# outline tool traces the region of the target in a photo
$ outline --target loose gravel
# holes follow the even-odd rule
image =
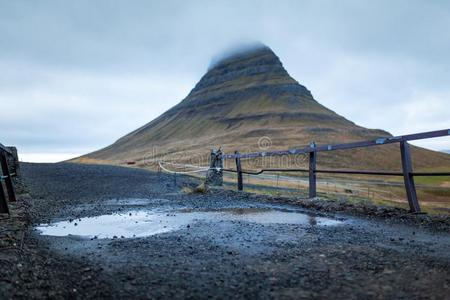
[[[196,179],[155,173],[139,169],[100,165],[60,164],[22,164],[24,181],[29,193],[20,196],[18,202],[12,206],[12,217],[0,221],[2,225],[0,233],[0,298],[19,298],[90,299],[94,298],[173,299],[240,299],[287,299],[318,298],[347,299],[417,299],[421,298],[446,299],[450,293],[450,237],[447,218],[434,219],[427,216],[411,216],[403,211],[357,206],[331,201],[268,197],[222,190],[215,190],[200,194],[186,194],[181,191],[199,184]],[[194,220],[182,228],[142,238],[127,238],[101,239],[76,236],[41,236],[34,226],[47,223],[138,210],[156,210],[160,212],[230,210],[251,208],[296,211],[315,217],[325,217],[343,221],[339,226],[319,226],[313,222],[306,224],[253,222],[240,218]]]

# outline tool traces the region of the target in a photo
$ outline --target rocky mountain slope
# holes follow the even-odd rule
[[[185,99],[154,120],[118,140],[113,144],[105,148],[76,159],[79,162],[94,161],[121,164],[134,160],[138,165],[152,165],[148,162],[160,159],[197,163],[203,165],[207,164],[208,153],[212,147],[221,147],[227,152],[284,149],[304,146],[313,141],[317,143],[339,143],[391,136],[387,131],[368,129],[357,125],[325,107],[315,100],[309,90],[292,78],[284,68],[280,60],[271,49],[265,46],[258,47],[235,54],[214,64],[201,79]],[[320,166],[341,168],[396,169],[400,168],[400,158],[398,144],[373,148],[320,154],[318,162]],[[413,152],[415,167],[421,169],[433,169],[450,165],[450,155],[414,147]],[[292,166],[292,162],[281,160],[266,162],[273,166]],[[297,159],[296,164],[303,164]]]

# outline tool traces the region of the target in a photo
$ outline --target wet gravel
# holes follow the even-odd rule
[[[345,299],[416,298],[445,299],[450,295],[450,234],[445,226],[447,220],[435,222],[422,216],[399,218],[409,222],[393,221],[393,217],[402,216],[399,212],[369,208],[347,207],[331,202],[275,198],[225,191],[215,191],[204,194],[184,194],[180,192],[184,186],[195,186],[198,182],[191,178],[154,173],[143,170],[110,166],[63,164],[24,164],[22,168],[29,195],[23,195],[13,209],[13,216],[2,224],[0,251],[0,298],[73,298],[77,299],[102,298],[191,298],[195,299],[214,298],[277,299],[322,298]],[[74,236],[58,237],[41,235],[33,228],[38,224],[141,209],[172,212],[181,210],[190,211],[228,210],[236,208],[256,208],[294,210],[316,216],[336,218],[344,222],[338,226],[318,226],[314,224],[284,224],[252,222],[240,219],[196,220],[181,229],[141,238],[93,239]],[[143,203],[132,199],[147,199]]]

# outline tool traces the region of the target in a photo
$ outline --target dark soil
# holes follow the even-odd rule
[[[375,299],[384,298],[417,299],[421,298],[448,299],[450,292],[450,239],[448,219],[408,214],[404,211],[361,206],[334,201],[263,197],[244,193],[216,190],[201,194],[183,194],[182,187],[197,185],[196,180],[188,177],[163,175],[138,169],[94,165],[60,164],[22,164],[25,185],[30,193],[19,196],[19,201],[11,206],[12,214],[10,218],[0,220],[0,298],[72,298],[79,299],[102,298],[195,298],[245,298],[252,299],[287,298]],[[237,220],[197,221],[182,229],[142,238],[92,239],[73,236],[57,237],[39,235],[34,226],[38,224],[137,209],[129,205],[108,205],[111,199],[150,198],[144,209],[176,210],[183,209],[202,210],[256,207],[297,210],[313,215],[319,214],[345,221],[341,226],[319,226],[312,224],[262,224]]]

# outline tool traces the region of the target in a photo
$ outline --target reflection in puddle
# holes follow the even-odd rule
[[[170,201],[166,199],[161,199],[157,198],[153,199],[143,198],[128,198],[126,199],[113,199],[107,200],[102,203],[104,205],[116,205],[121,206],[119,205],[136,206],[144,206],[155,203],[164,203]]]
[[[214,216],[224,220],[243,221],[264,224],[303,224],[329,226],[337,225],[343,222],[337,220],[323,217],[319,217],[297,212],[296,211],[268,208],[220,208],[222,209],[200,210],[184,209],[179,211],[184,213],[203,214],[210,218]]]
[[[94,237],[100,238],[129,237],[143,237],[158,234],[175,230],[192,221],[188,218],[175,218],[173,214],[159,214],[146,211],[129,211],[131,212],[82,218],[71,221],[63,221],[37,227],[37,228],[43,235],[62,236],[70,235]]]
[[[263,224],[296,224],[314,226],[332,226],[341,224],[343,221],[321,217],[316,217],[293,211],[258,208],[227,208],[215,210],[195,210],[185,209],[180,211],[162,212],[140,210],[124,213],[89,217],[68,221],[57,222],[49,225],[43,225],[36,227],[43,235],[60,236],[74,235],[79,236],[103,238],[119,238],[142,237],[164,233],[188,227],[189,224],[199,221],[236,221],[249,222]]]

